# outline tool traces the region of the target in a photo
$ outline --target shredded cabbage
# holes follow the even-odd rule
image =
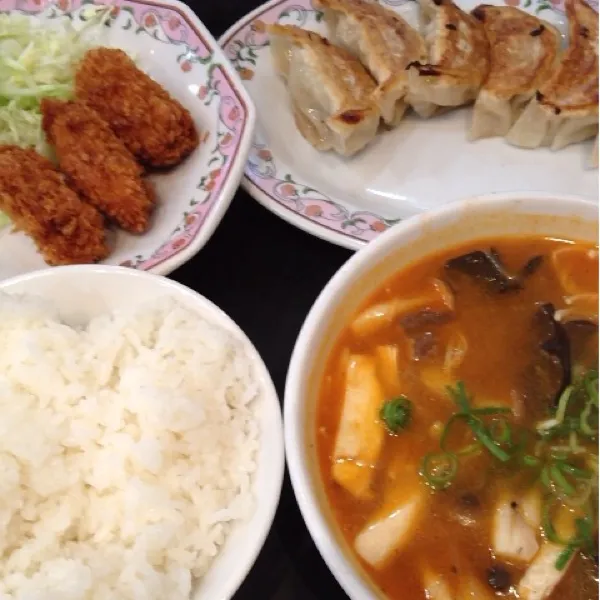
[[[102,26],[109,16],[111,7],[88,6],[86,24],[77,31],[68,17],[43,21],[16,13],[0,14],[0,144],[14,144],[25,147],[33,146],[42,154],[53,157],[41,128],[40,100],[44,97],[67,99],[72,97],[75,69],[84,54],[93,44],[88,32]]]
[[[87,49],[94,44],[88,33],[97,31],[109,17],[112,7],[101,7],[89,6],[82,17],[87,21],[81,29],[76,30],[68,17],[44,21],[16,13],[0,14],[0,144],[13,144],[23,147],[34,147],[40,153],[52,159],[53,153],[43,134],[40,102],[43,97],[67,99],[72,97],[75,69]],[[6,227],[11,221],[0,211],[0,228]]]

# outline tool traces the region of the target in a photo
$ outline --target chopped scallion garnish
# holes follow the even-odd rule
[[[559,555],[555,563],[555,567],[558,571],[562,571],[567,565],[571,559],[574,554],[578,549],[576,546],[571,545],[567,545],[563,551]]]
[[[593,542],[595,529],[592,504],[597,497],[598,485],[598,457],[588,450],[589,440],[598,436],[598,371],[588,371],[574,384],[566,388],[559,400],[555,414],[531,431],[519,427],[510,420],[510,409],[502,406],[474,407],[462,381],[447,389],[457,408],[445,424],[440,437],[440,452],[427,453],[423,458],[420,472],[428,485],[437,490],[445,489],[452,485],[457,476],[462,456],[486,450],[496,461],[511,467],[532,469],[530,479],[541,483],[547,492],[544,510],[543,525],[544,535],[551,542],[565,547],[555,562],[556,569],[563,570],[577,551],[588,552]],[[556,532],[551,512],[556,508],[586,514],[574,521],[576,532],[570,539],[564,539]],[[457,429],[462,422],[463,430]]]
[[[449,487],[457,474],[458,466],[458,460],[456,454],[449,452],[443,452],[439,453],[429,453],[425,455],[422,461],[421,474],[429,485],[435,489],[440,490]]]
[[[556,485],[559,490],[563,493],[569,496],[573,495],[575,493],[575,489],[568,481],[565,477],[562,471],[561,467],[561,463],[555,463],[549,467],[550,472],[550,476],[552,480]]]
[[[412,402],[403,395],[395,399],[387,401],[382,405],[380,412],[380,418],[385,424],[388,430],[392,433],[397,433],[409,425],[412,415]]]

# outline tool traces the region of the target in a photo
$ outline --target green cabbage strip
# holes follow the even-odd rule
[[[64,99],[72,98],[75,70],[84,53],[94,44],[89,34],[99,32],[110,15],[111,7],[90,7],[85,8],[85,24],[77,31],[68,17],[49,20],[42,20],[16,13],[0,14],[0,144],[13,144],[23,147],[33,147],[43,155],[52,158],[52,151],[47,143],[41,127],[42,117],[40,110],[40,100],[45,97]],[[1,215],[0,226],[7,224],[7,218]]]

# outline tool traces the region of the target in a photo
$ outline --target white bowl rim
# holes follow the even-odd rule
[[[428,222],[435,222],[458,212],[461,207],[484,208],[502,208],[513,202],[533,203],[540,202],[540,214],[545,214],[552,205],[578,205],[584,210],[594,206],[594,202],[580,196],[557,194],[550,192],[503,192],[476,196],[444,205],[430,211],[402,221],[392,227],[349,258],[327,283],[313,304],[301,328],[290,360],[284,394],[284,431],[286,456],[291,482],[303,519],[316,546],[332,574],[351,600],[366,600],[374,598],[373,590],[357,572],[330,533],[331,526],[319,506],[311,487],[311,479],[304,455],[305,442],[303,438],[302,419],[303,398],[299,392],[311,354],[308,350],[312,339],[316,338],[330,307],[330,302],[347,283],[353,279],[353,273],[365,264],[374,263],[379,256],[399,242],[409,232]]]
[[[269,454],[268,465],[257,463],[258,467],[267,468],[270,472],[271,492],[266,501],[262,500],[261,507],[262,518],[252,527],[256,529],[251,542],[240,561],[238,554],[235,571],[229,571],[229,577],[220,587],[218,600],[230,600],[246,578],[262,549],[273,524],[280,499],[285,469],[285,461],[283,427],[279,398],[270,374],[259,352],[245,333],[230,316],[205,296],[182,284],[149,271],[143,271],[114,265],[90,264],[51,267],[33,271],[0,281],[0,291],[25,282],[54,277],[59,273],[72,272],[75,276],[79,273],[92,273],[100,275],[119,275],[129,279],[142,279],[153,281],[164,289],[173,292],[174,296],[186,296],[200,307],[206,308],[208,312],[218,316],[218,323],[225,326],[243,342],[249,352],[249,356],[263,385],[262,396],[265,403],[264,411],[273,411],[273,422],[277,424],[276,429],[268,432],[275,442],[274,446],[278,451]],[[257,510],[247,522],[241,523],[242,527],[249,525],[258,514]],[[234,554],[238,550],[229,548],[228,552]]]

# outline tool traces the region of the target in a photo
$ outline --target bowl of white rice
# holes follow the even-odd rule
[[[280,495],[284,466],[282,423],[277,395],[264,363],[245,335],[228,316],[206,299],[179,284],[147,273],[116,267],[86,265],[62,267],[36,272],[0,283],[0,557],[0,600],[225,600],[232,597],[256,559],[272,523]]]

